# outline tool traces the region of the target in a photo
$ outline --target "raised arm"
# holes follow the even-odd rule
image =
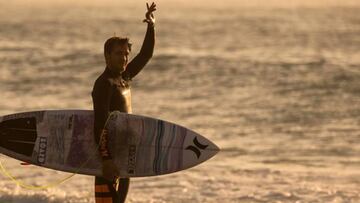
[[[146,19],[142,20],[148,24],[144,40],[140,51],[137,55],[127,66],[127,68],[124,74],[124,75],[130,79],[131,79],[137,75],[144,67],[146,65],[153,55],[154,48],[155,42],[155,31],[154,27],[155,23],[155,19],[153,13],[156,9],[156,4],[152,3],[150,7],[147,3],[147,8]]]

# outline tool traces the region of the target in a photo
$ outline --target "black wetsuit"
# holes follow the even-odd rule
[[[122,73],[116,73],[107,68],[105,70],[97,79],[95,82],[92,93],[93,104],[95,117],[94,118],[94,134],[96,142],[99,143],[100,136],[106,121],[110,113],[115,110],[127,113],[132,113],[131,102],[130,80],[137,75],[152,57],[155,43],[155,33],[153,25],[148,25],[144,41],[141,49],[138,55],[133,60],[129,62],[124,72]],[[113,183],[108,181],[102,177],[95,177],[95,193],[96,203],[103,202],[112,202],[116,203],[125,201],[129,185],[129,178],[120,178],[119,189],[117,193],[113,187]],[[103,159],[107,159],[111,158],[111,154],[106,150],[101,150],[101,146],[107,146],[106,138],[100,142],[100,153]]]

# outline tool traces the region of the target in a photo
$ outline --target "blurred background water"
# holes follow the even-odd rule
[[[186,171],[159,177],[133,179],[128,197],[129,202],[360,202],[360,1],[287,1],[277,0],[248,2],[244,0],[202,1],[159,0],[155,15],[157,40],[153,59],[132,83],[133,113],[160,118],[186,126],[202,134],[219,145],[223,149],[216,157],[201,165]],[[16,0],[11,2],[0,0],[0,114],[47,109],[92,109],[91,92],[94,81],[104,68],[103,44],[107,38],[114,36],[129,36],[133,44],[133,57],[140,50],[146,27],[142,22],[146,8],[145,1],[67,1],[57,2]],[[22,190],[3,175],[0,180],[0,202],[93,202],[93,177],[78,175],[60,186],[43,191]],[[1,160],[14,175],[27,183],[38,185],[60,179],[68,174],[31,166],[21,167],[18,162],[2,155]]]

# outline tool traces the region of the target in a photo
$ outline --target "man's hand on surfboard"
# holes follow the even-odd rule
[[[155,24],[155,18],[153,14],[154,11],[156,11],[156,4],[154,2],[149,6],[148,2],[147,4],[146,2],[147,10],[147,11],[145,15],[146,18],[142,21],[144,22],[147,22],[148,24],[153,25]]]
[[[117,167],[114,163],[112,159],[108,159],[110,160],[105,160],[101,163],[103,163],[102,170],[104,179],[105,178],[109,180],[109,181],[113,181],[117,178],[119,177],[119,171]]]

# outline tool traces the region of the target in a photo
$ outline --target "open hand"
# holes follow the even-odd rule
[[[147,4],[146,2],[147,7],[147,11],[145,15],[146,18],[142,21],[144,22],[148,22],[146,23],[153,25],[155,24],[155,18],[153,14],[154,11],[156,11],[156,4],[154,2],[149,6],[148,2]]]

